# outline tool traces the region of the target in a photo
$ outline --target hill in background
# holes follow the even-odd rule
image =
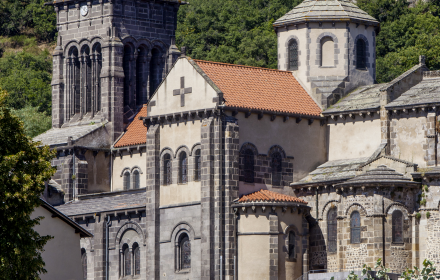
[[[44,6],[44,0],[0,0],[0,88],[9,91],[8,104],[23,121],[28,135],[32,137],[43,132],[51,127],[51,85],[52,60],[51,54],[55,46],[56,30],[56,17],[52,6]],[[176,38],[178,46],[186,46],[188,55],[197,59],[271,68],[277,68],[277,42],[272,23],[303,0],[189,0],[190,4],[182,6],[179,11]],[[381,83],[390,81],[419,62],[418,58],[422,53],[427,59],[427,66],[431,69],[440,69],[440,0],[432,0],[428,3],[420,2],[410,9],[407,0],[358,0],[357,5],[380,21],[381,25],[377,40],[377,82]]]

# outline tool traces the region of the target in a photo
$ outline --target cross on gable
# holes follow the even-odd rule
[[[185,77],[181,77],[180,80],[180,89],[177,89],[173,90],[173,96],[180,95],[181,97],[181,107],[184,107],[185,101],[184,95],[190,93],[192,93],[192,87],[185,88]]]

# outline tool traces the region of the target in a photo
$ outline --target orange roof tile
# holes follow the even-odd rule
[[[294,77],[291,72],[264,68],[245,66],[199,60],[193,60],[220,89],[223,93],[227,106],[271,111],[276,112],[297,114],[315,116],[320,116],[321,110],[319,107]]]
[[[267,190],[261,189],[261,190],[250,194],[244,195],[238,201],[242,203],[247,202],[295,202],[300,203],[307,204],[307,202],[303,200],[296,197],[286,195]]]
[[[118,140],[114,146],[116,148],[133,145],[146,144],[146,138],[147,128],[143,125],[143,121],[138,119],[141,115],[143,117],[147,116],[147,106],[143,106],[142,108],[135,117],[131,124],[128,127],[122,137]]]

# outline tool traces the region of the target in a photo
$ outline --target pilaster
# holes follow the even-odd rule
[[[272,280],[277,280],[278,278],[278,254],[279,240],[278,242],[279,234],[279,229],[278,231],[279,222],[278,217],[275,211],[273,211],[273,212],[269,214],[269,222],[270,230],[269,243],[270,241],[269,248],[269,279]]]
[[[150,126],[147,133],[146,156],[147,156],[146,161],[147,164],[146,169],[147,178],[146,189],[146,216],[147,244],[147,257],[146,261],[147,265],[147,279],[160,279],[159,271],[160,263],[160,213],[159,209],[160,201],[160,128],[159,123],[153,126]]]
[[[214,181],[213,175],[214,171],[213,156],[214,158],[214,118],[203,119],[201,131],[201,160],[202,164],[201,179],[201,279],[214,279],[213,270],[214,272],[214,226],[213,228],[214,220],[214,203],[213,199]]]

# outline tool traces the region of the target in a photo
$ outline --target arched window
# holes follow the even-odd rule
[[[194,177],[194,181],[200,181],[201,179],[201,149],[197,149],[195,152],[195,160]]]
[[[124,123],[128,123],[128,119],[132,114],[131,109],[133,108],[134,94],[133,95],[134,87],[133,82],[134,77],[133,68],[133,61],[134,57],[133,56],[134,52],[133,48],[129,45],[125,45],[124,48],[123,64],[124,78],[124,92],[123,103]]]
[[[139,189],[140,187],[140,178],[139,169],[138,171],[137,169],[133,171],[133,188],[135,189]]]
[[[327,229],[328,235],[328,251],[331,252],[336,252],[337,250],[337,209],[338,208],[334,207],[328,211],[327,218],[327,223],[328,231]]]
[[[403,215],[401,211],[397,210],[395,210],[392,215],[392,239],[393,243],[402,243],[404,242],[403,237]]]
[[[362,39],[358,39],[356,45],[356,67],[357,69],[366,70],[366,44],[364,40]]]
[[[288,241],[288,254],[290,259],[294,259],[295,257],[295,234],[293,230],[291,230],[290,232],[289,230]]]
[[[92,61],[92,100],[93,112],[99,112],[101,109],[101,88],[100,77],[102,66],[102,61],[101,46],[98,42],[97,44],[95,44],[93,48]]]
[[[191,268],[191,246],[189,238],[187,234],[185,233],[184,233],[179,236],[178,249],[178,257],[179,261],[178,266],[178,270],[186,270]]]
[[[334,42],[332,38],[330,37],[324,37],[321,41],[321,66],[334,66]]]
[[[254,154],[252,150],[250,149],[246,149],[243,154],[244,166],[244,181],[248,183],[254,183]]]
[[[360,218],[360,214],[358,211],[354,211],[351,215],[350,225],[351,233],[351,243],[360,243],[361,229],[360,230],[361,223]]]
[[[91,81],[92,73],[91,67],[90,50],[89,48],[86,44],[81,50],[81,60],[80,58],[81,66],[81,96],[86,99],[84,101],[85,104],[81,104],[81,106],[85,106],[85,110],[81,111],[84,113],[88,113],[92,111],[92,95],[91,97],[92,91]]]
[[[273,152],[271,158],[272,178],[272,185],[276,186],[280,186],[281,185],[282,177],[282,157],[280,153],[278,152]]]
[[[67,93],[66,108],[67,112],[66,121],[69,121],[75,114],[80,113],[80,105],[81,107],[80,100],[81,102],[80,93],[80,65],[78,55],[78,49],[75,47],[71,47],[68,54],[66,71],[67,73]]]
[[[132,251],[133,251],[134,275],[139,275],[140,273],[140,249],[137,243],[134,243]]]
[[[172,183],[172,164],[171,157],[169,154],[165,154],[164,156],[163,165],[163,184],[166,185],[171,185]]]
[[[162,79],[162,75],[163,65],[160,51],[156,48],[153,48],[151,52],[150,70],[149,72],[150,76],[150,80],[149,97],[153,94],[159,85]]]
[[[147,50],[145,46],[143,46],[138,49],[138,56],[136,62],[136,107],[140,107],[147,102],[148,97],[146,96],[147,94],[146,90],[147,90],[146,78],[148,73],[147,72],[146,66],[147,56]]]
[[[124,172],[123,177],[123,182],[124,190],[126,190],[130,189],[130,173],[128,170]]]
[[[186,152],[181,152],[179,156],[179,183],[184,184],[188,183],[187,182],[187,161],[188,161],[187,157]]]
[[[84,248],[82,248],[81,251],[81,255],[82,269],[83,279],[87,279],[87,257],[86,252]]]
[[[123,247],[123,261],[122,259],[123,267],[123,276],[126,276],[131,275],[131,267],[132,263],[131,262],[132,258],[131,257],[131,253],[129,248],[127,244],[124,244]]]
[[[289,71],[298,70],[298,44],[296,40],[295,39],[291,39],[288,45],[288,69]]]

